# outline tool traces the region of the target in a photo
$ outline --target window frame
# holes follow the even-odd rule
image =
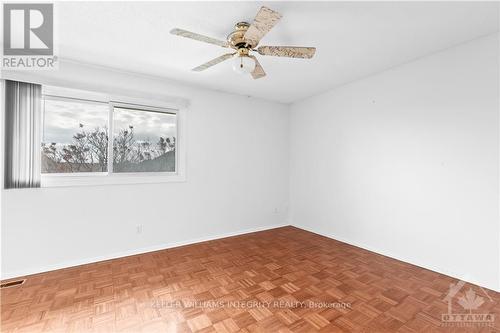
[[[44,128],[45,99],[72,100],[78,100],[88,103],[108,104],[108,168],[106,172],[53,173],[41,173],[41,187],[79,186],[92,185],[142,184],[152,183],[181,182],[185,181],[185,142],[184,138],[185,132],[185,108],[179,103],[171,103],[161,101],[103,94],[49,86],[43,86],[42,97],[43,102],[42,109],[42,140]],[[114,111],[115,107],[154,112],[161,112],[176,115],[176,131],[175,172],[125,172],[113,173],[113,166]]]

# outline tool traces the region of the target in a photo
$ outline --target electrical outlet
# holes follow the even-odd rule
[[[143,226],[141,225],[137,225],[136,228],[136,233],[138,234],[142,234],[143,228]]]

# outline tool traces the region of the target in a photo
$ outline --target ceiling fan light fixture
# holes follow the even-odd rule
[[[246,55],[241,55],[237,54],[232,61],[233,61],[233,70],[238,73],[241,74],[248,74],[254,71],[255,67],[256,67],[256,63],[254,59]]]

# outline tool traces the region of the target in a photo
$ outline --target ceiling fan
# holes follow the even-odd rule
[[[261,7],[252,24],[245,22],[240,22],[236,23],[234,31],[229,34],[226,41],[216,39],[181,29],[175,28],[170,31],[171,34],[204,42],[235,50],[235,52],[227,53],[197,67],[191,70],[199,72],[205,70],[215,65],[231,58],[234,58],[233,69],[239,73],[250,73],[255,80],[266,76],[266,74],[255,56],[250,53],[255,51],[262,55],[309,59],[314,56],[316,49],[312,47],[267,46],[261,46],[257,47],[260,41],[276,24],[283,15],[264,6]]]

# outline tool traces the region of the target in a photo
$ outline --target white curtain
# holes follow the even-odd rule
[[[41,85],[5,80],[5,87],[5,171],[5,188],[27,188],[40,187],[41,163],[41,112],[42,108],[41,89]]]

